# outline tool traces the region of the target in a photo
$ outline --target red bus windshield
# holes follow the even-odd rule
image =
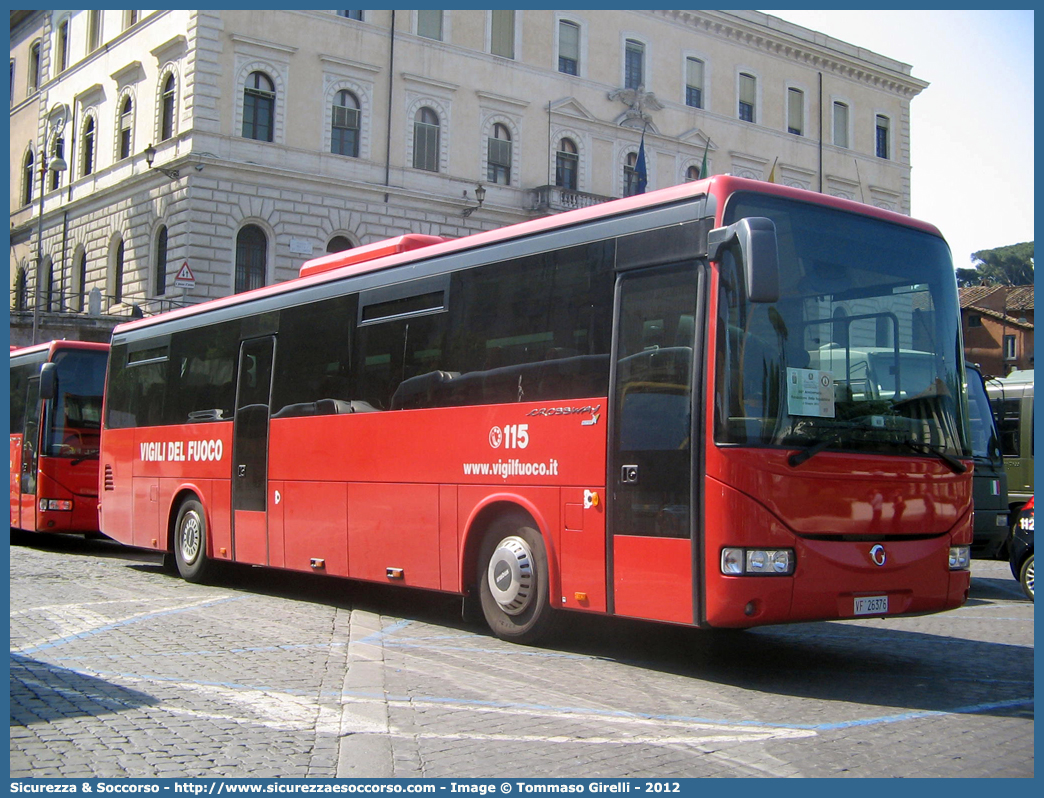
[[[723,259],[718,320],[719,373],[716,436],[721,443],[805,447],[829,440],[831,449],[918,456],[928,447],[954,457],[971,456],[967,406],[963,399],[963,357],[958,326],[957,297],[946,243],[937,236],[878,220],[770,196],[741,193],[730,198],[724,223],[751,216],[772,218],[778,235],[780,297],[773,304],[747,301],[742,272],[729,254]]]
[[[42,452],[50,456],[78,459],[98,458],[103,393],[107,353],[82,350],[60,350],[53,358],[57,371],[56,391],[53,399],[48,403],[47,418],[42,445]]]

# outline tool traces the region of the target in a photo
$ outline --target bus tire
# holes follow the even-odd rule
[[[546,548],[541,535],[527,514],[513,513],[498,518],[491,525],[483,539],[478,560],[477,581],[482,612],[489,627],[501,639],[524,644],[532,643],[549,632],[552,624],[554,612],[550,602]]]
[[[195,583],[203,582],[210,570],[210,562],[206,556],[207,540],[207,533],[204,509],[197,499],[187,499],[180,506],[175,524],[173,546],[177,570],[181,577],[187,581]]]

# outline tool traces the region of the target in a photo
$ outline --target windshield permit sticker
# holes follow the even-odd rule
[[[793,416],[806,416],[835,418],[834,378],[831,372],[787,367],[788,395],[788,413]]]

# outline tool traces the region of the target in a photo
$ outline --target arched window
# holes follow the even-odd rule
[[[638,189],[639,177],[637,170],[637,153],[629,153],[626,158],[624,169],[624,187],[623,196],[633,196],[639,193]]]
[[[168,227],[164,225],[159,228],[156,240],[156,244],[154,270],[154,275],[155,295],[162,296],[166,293],[167,256],[168,242]]]
[[[333,237],[327,245],[326,250],[327,253],[334,253],[344,251],[352,248],[353,246],[352,242],[345,236],[338,235]]]
[[[256,225],[247,225],[242,228],[237,236],[236,251],[236,264],[234,292],[238,293],[260,287],[265,285],[267,269],[267,238],[263,230]]]
[[[696,181],[700,179],[700,167],[692,165],[687,168],[685,178],[686,182]]]
[[[115,253],[113,273],[113,299],[114,303],[121,303],[123,300],[124,288],[124,269],[125,247],[123,240],[120,240]]]
[[[572,190],[578,190],[578,150],[572,139],[564,138],[560,142],[556,157],[556,186]]]
[[[342,90],[337,93],[332,109],[331,151],[336,154],[354,157],[359,157],[359,139],[360,115],[358,99],[350,91]]]
[[[23,163],[22,171],[23,175],[22,198],[22,205],[28,205],[32,203],[34,195],[34,154],[30,149],[26,154]]]
[[[164,141],[173,137],[175,130],[175,103],[176,97],[175,90],[176,86],[174,75],[170,73],[164,82],[161,94],[160,123],[160,140]]]
[[[45,262],[43,279],[44,297],[43,309],[47,312],[54,312],[60,309],[58,306],[59,288],[56,282],[56,275],[53,261],[48,257]]]
[[[16,274],[16,278],[14,296],[14,309],[21,311],[26,309],[27,305],[27,275],[25,267],[19,267]]]
[[[87,176],[93,173],[95,162],[96,126],[94,117],[92,116],[87,119],[84,128],[82,151],[82,176]]]
[[[70,299],[73,310],[81,312],[86,308],[85,296],[86,292],[87,260],[86,251],[83,250],[78,261],[76,270],[73,275],[73,282]]]
[[[487,177],[490,183],[505,185],[511,185],[512,142],[509,130],[505,124],[497,123],[493,126],[492,136],[488,139],[488,159]]]
[[[118,158],[122,160],[129,157],[132,153],[133,108],[133,104],[131,99],[128,95],[123,101],[120,108],[118,127],[119,131],[118,150]]]
[[[414,141],[413,164],[414,168],[435,172],[439,171],[440,122],[437,114],[430,107],[423,107],[416,112],[414,124]]]
[[[243,119],[242,137],[271,143],[274,139],[274,127],[276,95],[274,85],[269,77],[261,71],[255,71],[248,76],[244,92]]]

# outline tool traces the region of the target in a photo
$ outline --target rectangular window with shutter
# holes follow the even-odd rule
[[[686,59],[686,96],[685,101],[688,106],[696,108],[703,108],[704,64],[701,60],[691,57]]]
[[[804,111],[804,94],[801,90],[793,88],[788,88],[788,104],[787,108],[788,118],[788,132],[795,135],[802,136],[804,131],[803,119]]]
[[[577,24],[565,20],[559,22],[559,52],[558,71],[565,74],[578,75],[579,51],[579,40],[580,30]]]
[[[644,45],[640,42],[633,40],[627,40],[625,46],[625,65],[624,84],[625,88],[634,89],[644,85]]]
[[[492,10],[491,15],[491,54],[514,59],[515,17],[515,10]]]
[[[836,147],[849,148],[848,132],[849,116],[849,109],[846,104],[839,102],[833,102],[833,142]]]
[[[876,120],[875,142],[877,158],[889,159],[889,131],[890,127],[888,117],[881,115],[877,115]]]
[[[423,37],[439,41],[443,40],[443,10],[418,9],[417,14],[417,35]]]
[[[739,77],[739,118],[744,121],[755,123],[756,90],[756,77],[742,72]]]

